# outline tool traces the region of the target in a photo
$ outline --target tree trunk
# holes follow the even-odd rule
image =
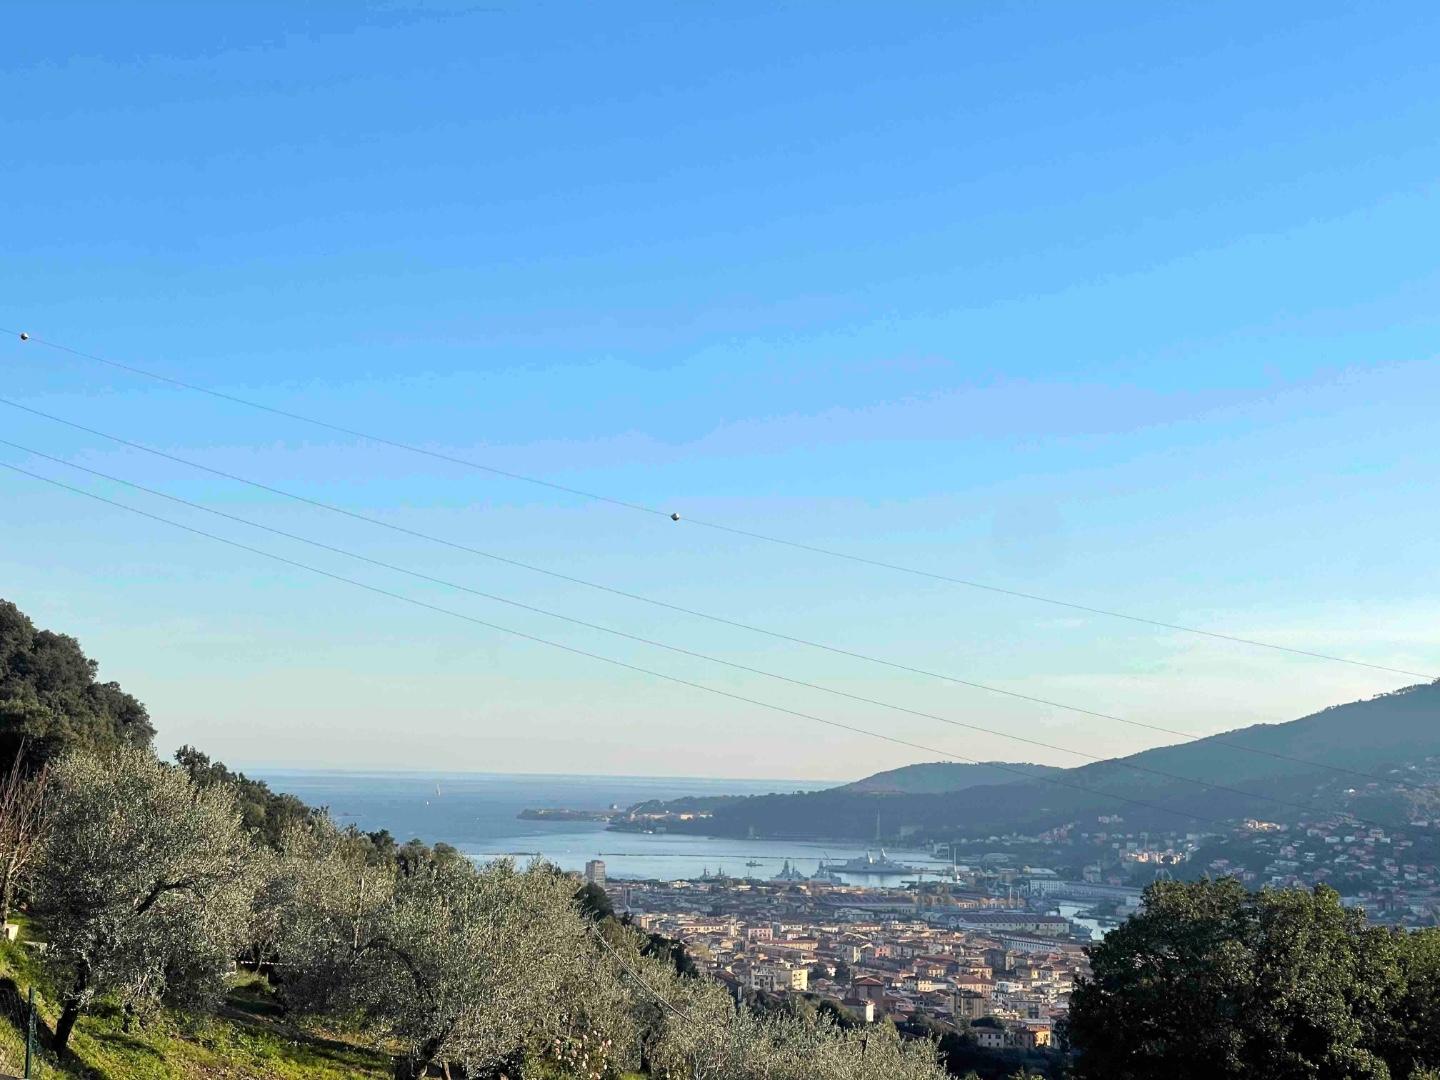
[[[15,874],[12,867],[7,866],[4,872],[0,877],[0,925],[9,921],[9,914],[13,903]]]
[[[54,1040],[54,1048],[57,1055],[63,1056],[74,1027],[85,1003],[90,971],[88,965],[82,963],[71,990],[62,1000],[62,1010],[55,1029]]]
[[[67,997],[64,1002],[61,1013],[56,1025],[54,1037],[54,1049],[57,1055],[63,1055],[66,1050],[71,1034],[81,1011],[81,1006],[78,998]]]
[[[440,1038],[434,1038],[421,1045],[414,1054],[408,1054],[396,1059],[394,1067],[395,1080],[422,1080],[431,1064],[439,1052],[444,1040]]]

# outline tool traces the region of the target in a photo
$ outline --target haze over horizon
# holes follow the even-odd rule
[[[559,23],[539,9],[415,3],[217,13],[198,6],[144,21],[105,6],[17,11],[0,134],[11,151],[0,187],[12,257],[0,263],[0,325],[219,390],[556,483],[680,512],[680,524],[400,452],[134,377],[9,336],[0,345],[6,398],[212,466],[567,574],[933,671],[1201,734],[1275,721],[1422,681],[1048,607],[686,526],[691,517],[1028,592],[1419,672],[1440,672],[1440,567],[1422,538],[1440,531],[1435,233],[1440,110],[1432,53],[1440,12],[1419,3],[1352,11],[1277,4],[1222,21],[1209,8],[895,11],[849,7],[575,10]],[[460,623],[183,534],[8,472],[0,472],[0,591],[44,627],[75,635],[111,678],[149,705],[162,751],[189,742],[236,765],[834,780],[936,757],[786,717]],[[356,552],[678,646],[1098,755],[1125,754],[1176,738],[911,676],[655,609],[347,521],[0,406],[1,438]],[[183,509],[0,445],[1,460],[242,542],[548,639],[975,759],[1075,765],[1084,759],[833,698],[487,603]]]

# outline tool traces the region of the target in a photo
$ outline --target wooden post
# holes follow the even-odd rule
[[[28,1008],[25,1049],[24,1078],[28,1080],[32,1077],[32,1063],[36,1026],[35,1001],[35,994],[33,985],[29,988],[28,997]]]

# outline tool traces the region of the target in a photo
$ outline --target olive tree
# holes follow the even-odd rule
[[[202,1008],[218,999],[245,931],[253,891],[252,846],[231,792],[225,787],[197,788],[182,770],[160,762],[144,749],[122,749],[104,753],[77,751],[64,758],[53,774],[53,817],[35,877],[36,908],[50,941],[45,957],[60,990],[62,1011],[55,1030],[56,1051],[64,1051],[79,1015],[99,994],[119,993],[129,1011],[139,1004],[162,1002]]]
[[[641,954],[644,936],[630,930],[610,936],[623,977],[632,988],[643,1045],[643,1065],[659,1080],[877,1080],[945,1080],[934,1041],[902,1039],[891,1024],[876,1025],[846,1030],[823,1014],[781,1013],[762,1015],[734,1001],[721,985],[708,978],[680,976],[670,962]]]
[[[382,1017],[411,1050],[402,1073],[417,1078],[432,1060],[455,1062],[473,1070],[519,1061],[527,1050],[575,1033],[571,1011],[578,990],[597,969],[585,960],[593,946],[573,902],[574,885],[543,864],[519,871],[503,860],[478,871],[467,864],[452,864],[400,880],[393,907],[375,942],[381,977],[368,983],[372,1016]]]
[[[947,1074],[939,1062],[934,1041],[902,1038],[890,1024],[874,1025],[865,1028],[843,1029],[825,1015],[810,1017],[781,1013],[760,1015],[745,1007],[729,1008],[724,1012],[705,1006],[671,1018],[653,1056],[656,1075],[667,1080],[815,1080],[944,1080]]]
[[[265,859],[265,874],[257,894],[251,925],[251,946],[257,959],[278,962],[281,995],[290,1007],[302,1013],[327,1014],[354,1011],[358,985],[366,976],[363,944],[375,938],[394,894],[397,874],[392,863],[368,864],[365,839],[339,830],[323,815],[311,825],[290,827],[282,836],[279,854]]]
[[[432,1064],[459,1065],[471,1072],[520,1063],[528,1053],[573,1052],[582,1038],[613,1046],[632,1041],[611,1030],[624,1015],[586,926],[574,903],[574,883],[542,863],[521,871],[505,859],[478,869],[466,860],[442,860],[405,874],[366,864],[331,825],[321,823],[308,835],[288,838],[281,879],[267,890],[288,912],[280,918],[279,952],[285,997],[296,1010],[350,1017],[404,1047],[396,1062],[397,1077],[421,1077]]]

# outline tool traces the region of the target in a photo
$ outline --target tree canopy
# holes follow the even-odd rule
[[[1294,1080],[1328,1076],[1404,1080],[1440,1063],[1440,931],[1401,934],[1367,925],[1362,912],[1344,907],[1334,889],[1246,891],[1237,881],[1159,882],[1147,890],[1144,909],[1090,950],[1093,973],[1073,994],[1067,1028],[1079,1079],[1140,1080],[1161,1075],[1181,1080],[1265,1077],[1269,1080]]]
[[[202,788],[223,787],[233,791],[245,827],[254,833],[259,841],[271,847],[277,847],[288,828],[307,820],[314,814],[314,810],[296,796],[272,791],[267,783],[234,771],[193,747],[185,744],[175,753],[175,760],[188,774],[193,782]]]
[[[77,1018],[98,994],[117,993],[128,1008],[154,1001],[203,1006],[217,998],[244,938],[253,896],[254,851],[241,822],[232,791],[223,787],[198,788],[181,769],[159,762],[145,749],[121,749],[102,754],[72,750],[55,769],[54,817],[36,875],[37,912],[50,938],[45,960],[64,992],[55,1045],[62,1051]]]
[[[37,765],[56,758],[69,748],[108,749],[119,747],[149,747],[154,731],[144,706],[116,683],[96,681],[97,663],[87,658],[75,638],[39,628],[12,603],[0,599],[0,767],[8,768],[24,745],[27,761]]]
[[[574,883],[544,863],[519,871],[504,859],[479,868],[464,858],[439,858],[404,870],[398,863],[377,866],[367,860],[365,844],[321,821],[288,837],[269,892],[282,914],[277,924],[276,951],[290,973],[282,991],[297,1012],[347,1016],[389,1036],[403,1048],[396,1067],[399,1077],[419,1077],[435,1061],[491,1069],[539,1048],[594,1032],[615,1010],[595,1007],[614,977],[602,965],[574,896]]]

